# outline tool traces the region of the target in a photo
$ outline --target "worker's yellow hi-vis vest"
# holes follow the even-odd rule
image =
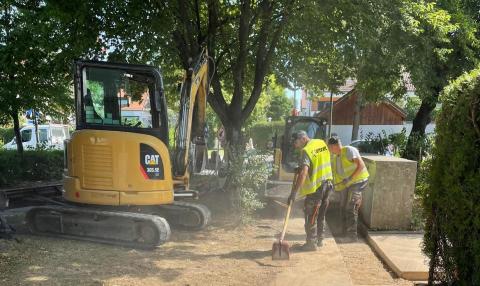
[[[365,168],[347,184],[342,183],[342,180],[351,176],[355,172],[357,165],[349,160],[346,155],[347,151],[347,147],[342,147],[340,157],[343,171],[343,174],[339,174],[337,171],[337,161],[338,155],[333,155],[333,161],[332,168],[333,166],[334,177],[335,191],[341,191],[353,184],[358,183],[364,181],[369,178],[369,174],[367,168]]]
[[[306,154],[310,160],[310,164],[309,173],[305,180],[303,185],[300,191],[300,195],[303,196],[314,193],[321,185],[323,181],[328,180],[333,180],[330,157],[330,153],[326,144],[323,140],[317,139],[311,139],[306,145],[303,150]]]

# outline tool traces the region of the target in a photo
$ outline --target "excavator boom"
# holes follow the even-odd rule
[[[195,164],[197,154],[206,152],[205,145],[205,133],[204,135],[207,96],[208,92],[208,55],[206,50],[203,50],[194,65],[186,71],[180,94],[180,106],[176,140],[175,141],[175,157],[174,167],[176,179],[183,182],[188,182],[189,172],[188,167],[189,163]],[[192,146],[195,150],[190,150]],[[195,158],[190,158],[191,155]]]

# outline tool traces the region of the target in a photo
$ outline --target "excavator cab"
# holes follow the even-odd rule
[[[160,73],[156,68],[151,66],[116,64],[100,62],[77,61],[75,65],[76,77],[76,124],[77,130],[86,129],[119,131],[151,135],[159,139],[168,146],[168,128],[166,103],[163,91],[162,79]]]
[[[164,97],[162,79],[159,71],[151,66],[117,64],[101,62],[77,61],[75,65],[76,117],[76,130],[66,145],[66,171],[64,177],[65,198],[71,202],[101,205],[125,205],[129,204],[144,205],[172,203],[174,196],[173,192],[172,169],[170,160],[166,101]]]

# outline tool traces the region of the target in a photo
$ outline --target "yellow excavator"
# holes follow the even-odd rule
[[[179,200],[198,196],[196,192],[189,189],[192,158],[205,158],[194,153],[205,152],[204,132],[206,103],[208,88],[208,55],[205,49],[186,73],[181,89],[180,108],[174,140],[170,142],[166,99],[160,70],[152,66],[89,61],[75,61],[74,68],[76,130],[65,144],[63,187],[63,199],[52,205],[33,207],[26,215],[27,224],[31,232],[38,234],[92,241],[133,247],[150,248],[160,245],[168,240],[171,232],[170,225],[186,229],[201,229],[209,223],[211,214],[205,205]]]

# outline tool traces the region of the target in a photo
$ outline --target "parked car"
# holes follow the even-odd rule
[[[350,143],[349,146],[352,146],[358,149],[360,153],[379,154],[384,154],[384,150],[383,152],[384,147],[375,143],[375,142],[359,139],[360,140],[355,140]]]
[[[64,150],[64,146],[63,141],[70,138],[69,128],[68,125],[52,124],[48,125],[38,125],[38,139],[40,147],[50,149]],[[35,125],[28,125],[22,128],[21,128],[20,132],[24,149],[35,149],[37,144],[35,133]],[[17,145],[15,136],[11,141],[4,145],[3,148],[9,150],[17,150]]]
[[[359,139],[361,140],[355,140],[353,141],[348,145],[354,147],[358,149],[361,145],[366,143],[366,141]]]

